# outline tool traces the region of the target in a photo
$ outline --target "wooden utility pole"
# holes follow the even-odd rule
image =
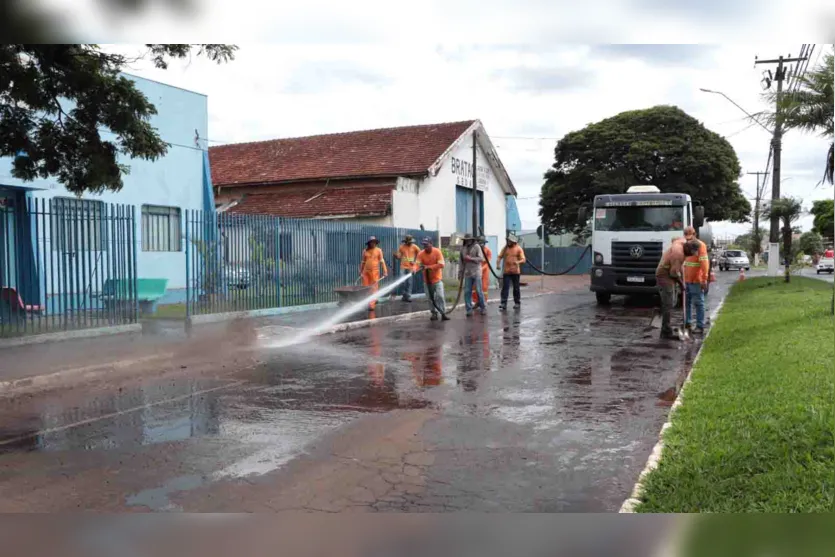
[[[472,146],[472,173],[473,200],[472,217],[473,221],[472,226],[472,234],[474,238],[478,236],[478,213],[477,178],[477,133],[474,129],[473,133]]]
[[[755,59],[755,64],[777,64],[777,70],[772,79],[777,82],[775,116],[775,125],[771,142],[773,158],[772,200],[780,199],[781,163],[782,135],[783,117],[781,105],[783,89],[783,82],[786,76],[786,68],[785,64],[805,61],[808,57],[800,57],[794,58],[781,56],[777,59],[763,60]],[[771,247],[770,252],[775,251],[773,245],[779,245],[779,218],[771,217],[769,240]],[[769,252],[769,269],[774,265],[771,258],[776,255]],[[768,88],[772,81],[768,80]]]
[[[761,246],[762,238],[760,238],[760,230],[759,226],[761,210],[761,204],[763,191],[767,180],[764,177],[761,185],[760,180],[760,176],[765,176],[769,173],[767,172],[748,172],[749,175],[756,175],[757,179],[757,183],[755,199],[754,216],[753,237],[756,243],[754,247],[755,266],[759,264],[759,256],[761,252]]]

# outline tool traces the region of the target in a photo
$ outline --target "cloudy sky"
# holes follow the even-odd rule
[[[833,28],[832,10],[817,0],[773,3],[710,1],[671,3],[664,0],[625,0],[619,3],[587,0],[582,12],[549,0],[525,0],[502,12],[492,0],[421,1],[421,7],[407,8],[376,0],[337,3],[318,0],[284,5],[240,0],[229,2],[205,1],[203,10],[183,18],[161,8],[119,24],[119,41],[151,40],[146,34],[164,35],[187,30],[195,42],[199,34],[221,30],[241,47],[235,61],[221,67],[200,59],[174,64],[165,72],[136,63],[130,72],[209,95],[209,127],[212,144],[478,118],[484,123],[519,192],[519,205],[525,227],[536,227],[541,174],[551,165],[555,141],[566,133],[622,111],[662,104],[675,104],[732,142],[745,173],[765,170],[770,136],[765,130],[747,121],[745,114],[721,96],[699,91],[701,87],[721,91],[751,113],[765,108],[761,96],[762,67],[754,67],[754,59],[798,54],[803,40],[827,40],[826,26]],[[832,187],[818,187],[828,142],[791,131],[784,137],[783,193],[800,197],[808,207],[814,199],[832,197]],[[76,9],[74,24],[87,35],[100,35],[111,21]],[[766,44],[758,41],[787,28],[800,29],[796,40]],[[747,196],[754,197],[756,177],[745,174],[739,180]],[[710,45],[638,45],[605,43],[634,42],[697,42]],[[725,234],[744,232],[748,225],[719,224],[716,229]],[[828,45],[816,44],[810,67]],[[723,44],[728,39],[749,44]],[[811,217],[801,223],[810,228]]]

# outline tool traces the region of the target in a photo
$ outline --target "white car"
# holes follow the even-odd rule
[[[725,250],[719,257],[718,263],[720,270],[724,270],[741,269],[750,270],[750,262],[746,252],[739,250]]]
[[[819,274],[825,272],[832,274],[835,270],[835,259],[831,258],[821,258],[816,267],[816,273]]]

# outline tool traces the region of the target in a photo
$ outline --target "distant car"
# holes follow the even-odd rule
[[[746,253],[741,250],[725,250],[720,255],[718,261],[718,265],[721,270],[743,269],[750,270],[750,262]]]
[[[229,266],[224,269],[224,276],[226,284],[231,288],[236,289],[247,289],[250,283],[250,276],[249,272],[245,267],[239,266]]]
[[[817,264],[816,269],[816,273],[819,274],[826,272],[832,274],[835,270],[835,259],[831,258],[821,258]]]

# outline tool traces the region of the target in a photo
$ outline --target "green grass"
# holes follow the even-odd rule
[[[674,412],[671,426],[664,435],[665,447],[659,467],[648,476],[638,512],[825,512],[833,510],[835,474],[835,411],[835,371],[835,330],[829,311],[832,285],[820,281],[793,276],[790,285],[773,278],[749,279],[734,286],[710,335],[683,395],[683,405]]]

